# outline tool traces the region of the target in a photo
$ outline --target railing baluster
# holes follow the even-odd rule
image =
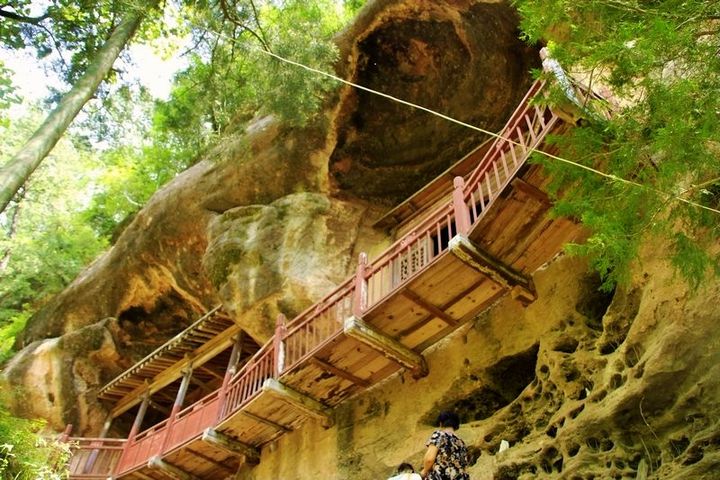
[[[537,142],[537,137],[535,134],[532,122],[530,117],[527,113],[524,117],[525,123],[527,124],[528,128],[528,132],[533,143]]]
[[[510,174],[507,163],[507,159],[504,151],[501,151],[500,156],[501,154],[501,160],[503,168],[505,174],[505,178],[511,177],[510,176]]]
[[[544,131],[546,127],[546,124],[544,120],[544,113],[545,115],[544,109],[541,110],[539,106],[535,104],[534,108],[535,112],[535,115],[541,127],[541,131]]]
[[[527,143],[522,131],[521,131],[519,127],[516,127],[516,132],[518,136],[518,140],[517,140],[522,151],[522,155],[523,159],[528,149]]]
[[[502,181],[501,181],[497,166],[497,162],[493,164],[493,169],[494,175],[498,189],[498,193],[499,193],[502,187]]]

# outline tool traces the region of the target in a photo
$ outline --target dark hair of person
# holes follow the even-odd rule
[[[415,471],[412,465],[408,463],[402,463],[398,466],[397,473],[415,473]]]
[[[437,421],[439,427],[450,427],[455,430],[459,429],[460,423],[459,417],[456,413],[448,411],[444,411],[439,414]]]

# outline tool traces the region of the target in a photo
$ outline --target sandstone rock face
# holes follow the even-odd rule
[[[605,295],[597,293],[597,279],[579,259],[563,258],[534,275],[539,298],[526,309],[507,298],[426,353],[431,374],[418,381],[403,373],[335,409],[336,425],[327,430],[310,421],[301,429],[264,448],[260,465],[241,471],[241,478],[348,479],[366,480],[388,477],[399,463],[406,461],[419,466],[438,411],[449,408],[459,412],[463,423],[458,433],[469,445],[472,459],[471,476],[475,480],[652,478],[659,479],[715,479],[720,468],[718,421],[720,390],[720,336],[717,332],[718,314],[714,307],[720,299],[720,282],[716,279],[693,294],[675,278],[667,264],[647,254],[630,288]],[[499,451],[504,440],[510,448]]]
[[[26,347],[6,369],[7,378],[31,391],[38,380],[31,371],[49,371],[42,394],[55,400],[28,404],[27,414],[50,417],[54,426],[75,423],[77,434],[98,433],[104,408],[92,397],[98,388],[219,303],[260,342],[269,337],[276,312],[292,316],[304,309],[353,272],[358,253],[365,250],[372,255],[389,242],[390,237],[369,227],[390,204],[411,194],[478,144],[484,134],[451,124],[420,111],[344,87],[328,100],[324,112],[305,129],[288,129],[271,116],[256,119],[245,131],[231,133],[200,161],[157,192],[121,234],[115,245],[30,320],[19,346]],[[537,55],[517,40],[517,17],[504,3],[463,0],[378,0],[369,2],[355,22],[337,37],[342,61],[336,66],[341,75],[385,92],[439,110],[492,131],[500,128],[529,86],[529,67],[537,63]],[[114,362],[86,362],[99,347],[89,344],[68,350],[58,347],[65,339],[112,317],[118,327],[109,330],[116,358]],[[83,362],[83,382],[60,380],[75,377],[74,367]]]
[[[230,209],[212,220],[208,228],[209,244],[205,254],[204,267],[219,294],[226,309],[252,337],[265,341],[273,336],[277,314],[282,313],[291,318],[340,283],[352,267],[354,249],[362,216],[367,210],[352,203],[338,201],[319,194],[301,193],[286,196],[266,206],[256,205]]]
[[[508,116],[507,105],[519,102],[518,93],[527,88],[527,73],[536,63],[536,56],[518,39],[516,14],[507,4],[499,2],[443,1],[397,2],[375,13],[377,27],[356,36],[357,65],[355,69],[355,81],[362,85],[448,115],[465,122],[495,131],[503,126]],[[337,145],[330,158],[330,172],[338,186],[363,198],[397,202],[477,145],[485,135],[426,113],[420,113],[401,104],[365,91],[352,91],[339,119],[345,125],[338,133]]]
[[[27,415],[38,416],[48,421],[49,426],[57,430],[63,429],[67,418],[75,418],[83,425],[102,423],[104,419],[102,410],[96,408],[97,404],[96,396],[97,388],[101,381],[100,373],[103,369],[109,369],[121,358],[114,339],[118,336],[117,322],[109,318],[54,339],[34,342],[13,358],[7,368],[7,377],[10,382],[23,387],[17,399],[16,410]],[[62,398],[75,398],[75,402],[64,402]]]

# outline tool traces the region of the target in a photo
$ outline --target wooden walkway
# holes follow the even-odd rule
[[[75,439],[70,478],[104,479],[108,477],[143,480],[222,478],[235,472],[240,462],[259,463],[261,446],[299,427],[310,418],[332,426],[332,408],[356,393],[376,384],[402,368],[419,378],[428,373],[422,351],[480,313],[506,293],[523,302],[531,302],[536,296],[529,275],[559,252],[564,243],[581,238],[583,229],[569,220],[548,217],[550,202],[543,190],[547,182],[540,167],[525,163],[533,149],[541,146],[546,135],[566,127],[550,109],[530,104],[543,85],[536,81],[503,130],[471,173],[455,179],[454,189],[407,234],[370,263],[362,254],[355,274],[331,293],[287,324],[280,318],[274,338],[260,349],[223,387],[184,409],[175,416],[129,439]]]

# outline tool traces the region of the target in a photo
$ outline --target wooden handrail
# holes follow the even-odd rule
[[[432,212],[409,233],[395,242],[370,263],[362,256],[356,274],[348,278],[321,300],[305,310],[286,325],[279,323],[274,336],[259,349],[223,386],[223,393],[217,390],[179,411],[175,416],[175,424],[180,425],[187,416],[205,413],[206,409],[217,409],[216,413],[208,417],[211,426],[219,424],[259,394],[266,379],[278,377],[313,355],[329,341],[342,333],[342,316],[350,313],[360,316],[369,308],[404,285],[446,250],[448,241],[458,233],[466,235],[479,218],[475,203],[476,194],[483,213],[515,175],[532,151],[552,129],[557,118],[552,115],[547,108],[530,108],[531,101],[541,91],[544,82],[535,81],[490,149],[464,182],[462,176],[456,179],[453,195]],[[70,440],[78,443],[76,450],[96,450],[124,452],[134,449],[132,458],[121,458],[125,472],[143,462],[157,436],[171,434],[168,419],[128,439],[112,439],[74,438]],[[171,449],[197,435],[194,429],[181,431],[174,440],[164,437],[162,441]],[[398,278],[391,278],[390,285],[382,285],[384,275],[394,276],[394,267],[405,269]],[[376,277],[380,283],[380,291],[371,299],[368,290]],[[149,440],[147,451],[139,452],[136,445]],[[516,136],[521,148],[507,140]],[[284,355],[282,364],[278,357],[281,347]],[[495,188],[490,181],[489,176],[493,176]],[[506,151],[512,163],[508,164]],[[515,152],[516,147],[523,151]]]

